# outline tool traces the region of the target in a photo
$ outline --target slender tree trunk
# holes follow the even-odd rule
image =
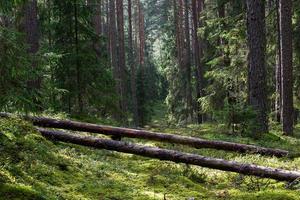
[[[83,107],[84,107],[83,103],[83,99],[82,95],[83,91],[82,92],[81,77],[81,64],[79,56],[79,41],[78,24],[78,9],[77,0],[74,0],[74,9],[75,27],[75,42],[74,40],[75,45],[76,63],[76,70],[77,88],[77,99],[78,103],[79,113],[83,113]]]
[[[258,0],[247,0],[247,28],[249,51],[248,60],[249,72],[248,76],[249,92],[249,102],[253,109],[257,112],[256,123],[256,127],[253,127],[254,134],[257,136],[268,131],[267,107],[266,74],[265,58],[266,48],[266,35],[265,31],[266,27],[265,22],[265,8],[264,1]]]
[[[47,16],[48,20],[47,18],[48,26],[50,27],[51,23],[51,18],[52,12],[51,14],[52,7],[51,0],[45,0],[45,4],[47,5],[48,13],[47,11]],[[52,46],[52,33],[51,29],[49,27],[48,29],[48,42],[50,49]]]
[[[281,57],[281,72],[282,80],[281,78],[282,90],[282,113],[283,131],[285,134],[292,135],[293,133],[293,87],[293,57],[292,34],[292,0],[279,0],[280,22],[280,35]]]
[[[218,16],[220,19],[224,19],[225,17],[225,13],[226,15],[225,10],[225,3],[222,2],[222,4],[218,5]],[[225,42],[223,38],[221,36],[219,39],[219,44],[220,46],[224,46],[225,44]],[[223,60],[225,56],[225,52],[223,51],[222,50],[221,55],[223,56]],[[221,25],[221,28],[223,28],[225,27]],[[223,64],[225,64],[224,62]]]
[[[184,0],[185,14],[185,30],[186,48],[186,56],[185,61],[186,59],[186,87],[187,93],[186,91],[187,109],[186,107],[187,115],[187,121],[189,117],[191,119],[193,118],[192,99],[192,94],[191,75],[191,54],[190,35],[190,16],[189,18],[190,5],[188,0]]]
[[[140,58],[140,54],[139,45],[140,47],[139,40],[139,12],[138,8],[139,0],[134,0],[134,6],[133,4],[134,12],[134,25],[133,23],[134,31],[134,44],[136,55],[135,54],[136,63],[139,63]]]
[[[203,5],[203,1],[201,0],[199,2],[196,0],[192,0],[192,10],[193,26],[194,26],[193,30],[194,46],[194,54],[196,70],[195,72],[196,78],[196,97],[195,104],[197,115],[197,121],[199,124],[203,122],[200,105],[199,106],[198,99],[203,96],[203,68],[201,60],[202,60],[202,47],[201,40],[198,36],[197,33],[199,26],[199,19],[201,12],[199,12],[199,7],[201,8],[200,11],[201,11]]]
[[[105,34],[107,38],[108,42],[107,43],[107,51],[109,54],[110,57],[111,55],[111,50],[110,46],[111,42],[110,35],[110,3],[109,1],[111,0],[105,0],[105,20],[106,18],[105,23]]]
[[[101,0],[88,0],[88,4],[93,12],[92,17],[92,21],[91,19],[92,25],[97,36],[99,38],[102,33],[102,26],[101,9]],[[100,44],[99,39],[95,39],[97,40],[93,41],[93,48],[95,51],[98,58],[99,60],[101,57],[101,48]]]
[[[39,49],[39,36],[38,19],[38,15],[37,0],[29,0],[24,3],[23,11],[24,17],[24,18],[21,29],[25,34],[25,39],[28,46],[27,53],[31,56],[32,60],[31,62],[32,70],[35,71],[38,66],[37,60],[36,59],[36,55]],[[41,78],[39,75],[33,79],[28,81],[28,85],[32,90],[36,91],[40,89],[41,85]],[[36,106],[40,109],[41,109],[41,102],[35,102]]]
[[[123,4],[123,0],[116,0],[117,16],[117,22],[118,38],[118,42],[119,58],[118,63],[120,82],[120,90],[121,106],[122,114],[125,115],[127,111],[127,104],[126,91],[127,93],[126,86],[126,69],[125,50],[125,43],[124,36],[125,38],[124,31],[124,17]]]
[[[178,88],[176,88],[177,92],[176,93],[175,98],[179,100],[184,108],[183,113],[179,113],[179,114],[183,114],[186,119],[188,119],[187,94],[188,94],[187,81],[187,48],[185,29],[185,9],[184,1],[186,0],[180,0],[178,1],[173,1],[174,7],[175,28],[176,44],[176,56],[178,72],[177,73],[177,79],[173,82],[177,81],[181,82],[180,83]],[[179,106],[174,103],[174,107]]]
[[[134,63],[133,41],[132,19],[132,0],[128,0],[128,44],[129,49],[128,54],[128,60],[131,71],[131,90],[132,100],[133,114],[134,124],[136,127],[139,123],[138,103],[137,98],[137,93],[136,88],[137,76],[136,67]]]
[[[184,22],[184,13],[183,0],[179,0],[177,4],[176,2],[178,1],[174,1],[174,13],[175,21],[176,41],[177,59],[179,70],[181,72],[181,76],[183,74],[185,65],[185,51],[184,53],[185,47],[185,41],[184,26],[183,28]]]
[[[94,28],[95,32],[98,36],[101,35],[102,31],[102,25],[101,11],[102,13],[101,4],[102,0],[88,0],[88,4],[93,12],[92,17],[92,24]]]
[[[139,57],[140,77],[140,82],[139,101],[138,106],[139,104],[139,110],[138,108],[139,115],[139,119],[140,117],[139,123],[141,126],[145,124],[145,117],[144,119],[145,113],[144,115],[145,109],[144,110],[145,102],[145,76],[145,33],[144,10],[141,1],[138,1],[138,16],[139,42]]]
[[[282,108],[282,91],[281,86],[282,88],[281,79],[281,48],[280,29],[280,21],[279,4],[279,0],[276,0],[277,20],[276,18],[277,26],[277,50],[276,69],[276,100],[275,105],[276,121],[280,123],[281,122]]]
[[[26,39],[26,41],[29,46],[27,52],[32,55],[34,56],[38,51],[39,49],[39,39],[37,11],[37,0],[30,0],[26,2],[24,6],[24,21],[23,28],[25,33]],[[33,68],[35,68],[36,67],[36,63],[33,63]]]
[[[116,0],[109,0],[109,30],[110,48],[110,55],[111,63],[113,70],[113,74],[116,84],[116,91],[119,96],[120,94],[120,83],[118,59],[117,47],[116,42],[117,37],[115,36],[117,35],[116,20],[115,16],[116,16],[115,4]],[[121,116],[119,113],[119,111],[118,111],[114,113],[114,118],[118,120],[120,120]],[[121,109],[120,102],[120,100],[119,99],[118,105],[118,109]]]

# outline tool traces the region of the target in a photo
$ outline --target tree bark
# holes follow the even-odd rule
[[[218,17],[223,20],[224,19],[226,14],[225,9],[225,4],[226,3],[222,2],[217,5],[218,7]],[[219,40],[219,46],[223,46],[221,47],[225,46],[225,42],[223,37],[220,37]],[[221,53],[221,57],[222,55],[224,62],[225,60],[225,53],[222,49]],[[222,22],[221,28],[224,28],[224,23]],[[225,62],[221,63],[224,65],[225,68]]]
[[[133,33],[132,26],[133,28],[132,21],[132,0],[128,0],[128,44],[129,49],[128,54],[128,60],[131,71],[131,94],[132,98],[133,116],[134,124],[136,127],[139,123],[138,103],[137,96],[137,90],[136,86],[137,80],[137,74],[136,67],[134,63],[133,41]]]
[[[95,33],[97,37],[100,37],[102,33],[102,26],[101,9],[101,0],[88,0],[88,6],[90,6],[91,11],[93,11],[91,23],[94,29]],[[93,41],[93,48],[95,51],[98,59],[102,58],[101,57],[101,48],[99,39],[95,39],[97,40]]]
[[[116,0],[109,0],[109,32],[110,46],[109,44],[110,54],[111,63],[113,70],[113,76],[115,80],[116,93],[119,95],[121,94],[120,88],[121,86],[119,74],[118,56],[116,40],[117,39],[116,34],[117,36],[116,19],[116,15],[115,4]],[[114,113],[114,118],[118,121],[122,120],[121,119],[121,115],[118,110],[117,112]],[[121,111],[120,100],[118,100],[118,101],[118,109],[120,109]]]
[[[74,0],[74,18],[75,22],[74,26],[74,41],[76,57],[76,68],[77,94],[77,99],[79,111],[79,113],[83,113],[84,106],[83,103],[83,97],[82,93],[83,93],[81,77],[81,62],[79,58],[79,44],[78,19],[78,9],[77,0]]]
[[[104,10],[105,8],[104,12],[105,14],[104,29],[104,33],[107,38],[108,42],[107,43],[107,51],[110,57],[111,53],[111,50],[110,45],[111,41],[110,36],[110,0],[105,0],[104,3]]]
[[[249,164],[242,163],[220,159],[211,158],[193,154],[184,153],[177,151],[139,145],[105,139],[101,139],[93,137],[89,137],[79,136],[58,131],[53,131],[42,129],[38,129],[43,136],[51,140],[58,141],[75,144],[83,146],[92,147],[98,149],[103,149],[115,151],[124,153],[128,153],[142,156],[157,159],[175,162],[180,163],[190,164],[203,167],[221,170],[223,171],[234,172],[246,175],[251,175],[264,178],[269,178],[281,181],[294,181],[300,178],[300,172],[295,171],[291,171],[260,166]]]
[[[256,127],[253,127],[254,134],[257,136],[262,134],[268,132],[267,104],[266,73],[265,59],[266,47],[266,35],[265,31],[266,27],[265,22],[265,8],[264,1],[258,0],[247,0],[247,29],[249,52],[248,57],[249,75],[248,73],[249,95],[249,103],[256,112],[257,113],[256,122]]]
[[[281,81],[282,87],[281,85],[282,91],[282,112],[283,132],[288,135],[292,135],[293,133],[293,87],[293,56],[292,33],[292,0],[279,0],[280,24],[280,35],[281,57]]]
[[[281,48],[280,41],[281,43],[280,34],[280,21],[279,4],[279,0],[276,0],[277,20],[276,18],[277,34],[277,43],[276,68],[275,72],[276,84],[276,90],[275,109],[275,115],[276,121],[280,123],[281,122],[282,106],[282,93],[281,86],[282,88],[281,79]]]
[[[184,0],[185,20],[185,36],[186,50],[185,54],[186,54],[185,58],[186,62],[185,61],[186,67],[185,72],[186,78],[185,76],[186,82],[186,103],[187,101],[186,109],[187,121],[189,117],[191,119],[193,118],[192,99],[192,94],[191,75],[191,54],[190,35],[190,16],[189,18],[190,5],[188,0]]]
[[[140,82],[139,90],[138,105],[139,105],[138,109],[139,121],[139,125],[142,126],[145,124],[145,107],[145,103],[146,99],[145,94],[145,41],[145,27],[144,10],[143,6],[140,0],[137,1],[138,17],[138,36],[139,44],[138,48],[139,52],[138,56],[139,60]]]
[[[202,47],[201,40],[198,36],[197,32],[199,27],[199,19],[203,6],[203,0],[198,1],[196,0],[192,0],[192,8],[193,28],[194,48],[195,68],[196,68],[195,72],[196,80],[196,97],[195,104],[197,115],[197,121],[199,124],[203,122],[203,117],[201,113],[201,109],[199,104],[198,101],[203,95],[203,66],[201,61],[203,56],[202,51]]]
[[[39,36],[38,27],[37,8],[37,1],[35,0],[27,0],[29,1],[25,3],[23,11],[24,11],[24,23],[22,28],[23,28],[25,33],[26,39],[26,41],[29,46],[27,52],[30,54],[34,55],[38,52],[39,48]],[[33,63],[33,68],[35,68],[36,67],[36,63]]]
[[[279,157],[284,157],[289,155],[288,151],[277,149],[265,148],[256,146],[229,142],[219,141],[213,141],[197,138],[177,135],[160,133],[153,132],[149,131],[115,127],[99,125],[79,122],[66,120],[58,120],[49,118],[41,117],[23,116],[23,118],[32,122],[36,126],[47,128],[55,128],[94,133],[114,136],[119,137],[137,138],[179,144],[190,146],[196,148],[209,148],[221,150],[238,152],[243,153],[250,153],[257,154],[274,156]],[[9,117],[13,115],[5,113],[0,113],[0,117]]]
[[[95,32],[98,36],[101,35],[102,31],[102,25],[101,10],[102,12],[101,5],[101,0],[87,0],[88,4],[93,12],[92,17],[92,24],[94,28]]]
[[[39,41],[40,35],[39,37],[38,17],[38,13],[37,0],[29,0],[24,3],[23,7],[23,11],[24,19],[21,26],[21,32],[22,30],[25,34],[25,38],[26,42],[28,45],[27,53],[31,56],[31,61],[32,71],[35,71],[38,66],[38,61],[37,63],[36,55],[39,49]],[[28,87],[34,91],[40,90],[41,86],[41,78],[38,74],[38,76],[34,77],[34,79],[28,81]],[[42,109],[40,100],[34,102],[39,110],[41,110]]]
[[[118,47],[119,55],[118,66],[119,70],[120,86],[120,97],[122,114],[125,115],[127,111],[127,100],[126,96],[127,92],[126,87],[126,69],[125,50],[125,43],[124,36],[125,38],[124,31],[124,15],[123,4],[123,0],[116,0],[117,16],[117,20],[118,40]]]

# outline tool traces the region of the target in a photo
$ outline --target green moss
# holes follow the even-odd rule
[[[234,173],[228,173],[210,169],[150,159],[134,155],[124,154],[103,150],[97,150],[74,145],[48,141],[39,134],[30,123],[15,119],[0,119],[0,176],[0,199],[16,199],[29,200],[33,199],[84,200],[115,200],[119,199],[134,200],[147,200],[160,199],[177,200],[192,198],[198,199],[297,199],[299,195],[299,190],[285,190],[285,184],[263,179],[256,179],[238,175]],[[274,146],[299,151],[299,140],[279,135],[277,130],[272,131],[268,141],[257,141],[239,136],[228,135],[223,129],[222,125],[204,124],[190,126],[183,128],[178,127],[174,128],[159,126],[158,128],[148,127],[152,130],[213,139],[218,139],[270,146]],[[300,164],[299,158],[293,160],[264,157],[256,155],[243,155],[222,151],[202,149],[197,150],[183,146],[140,140],[127,139],[126,141],[137,142],[144,144],[151,145],[209,156],[274,167],[278,167],[295,170]]]
[[[30,200],[45,200],[45,198],[41,195],[39,194],[30,187],[29,186],[17,185],[4,184],[0,184],[0,200],[25,200],[23,199]]]
[[[263,191],[254,193],[240,193],[239,191],[235,192],[230,195],[230,199],[235,200],[296,200],[300,199],[299,193],[297,196],[297,194],[287,190],[265,190],[267,191]]]

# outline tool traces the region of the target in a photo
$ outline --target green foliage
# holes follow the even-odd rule
[[[199,100],[202,108],[202,111],[206,113],[211,113],[229,110],[228,99],[242,105],[246,101],[247,95],[247,70],[246,59],[247,51],[245,29],[244,13],[232,15],[225,18],[216,18],[213,14],[212,16],[209,8],[204,13],[202,18],[206,24],[199,30],[199,34],[204,38],[208,38],[206,40],[209,50],[205,54],[203,62],[206,63],[207,70],[206,68],[205,76],[207,83],[205,90],[205,95]],[[235,105],[235,107],[242,107],[239,105]]]
[[[294,74],[298,74],[299,73],[300,59],[300,37],[294,37],[294,49],[296,57],[295,55],[294,59]],[[300,6],[297,4],[296,3],[294,10],[295,8],[294,25],[294,35],[299,35],[300,33]],[[299,109],[300,107],[300,80],[298,76],[296,76],[294,80],[295,88],[295,93],[294,104],[297,109]]]
[[[250,107],[242,103],[229,104],[228,101],[225,104],[223,109],[219,111],[216,111],[215,116],[216,120],[220,123],[225,123],[227,126],[230,131],[231,129],[231,134],[240,134],[244,136],[248,136],[257,137],[252,135],[252,131],[256,126],[256,122],[255,120],[257,115],[255,111]]]
[[[45,87],[44,91],[47,97],[45,104],[45,108],[72,113],[76,113],[79,110],[78,105],[78,95],[82,95],[84,106],[84,114],[90,114],[100,116],[107,116],[116,111],[116,103],[117,97],[114,91],[114,83],[111,70],[108,64],[107,53],[104,49],[106,38],[100,37],[95,34],[91,25],[90,21],[92,17],[87,6],[78,6],[78,27],[73,26],[75,18],[73,1],[54,1],[50,8],[46,7],[41,7],[44,20],[44,35],[47,36],[46,41],[51,42],[43,47],[44,54],[46,58],[45,67],[48,72],[43,82]],[[93,43],[99,43],[101,46],[101,57],[99,58],[92,46]],[[78,43],[76,43],[74,34],[75,28],[78,30]],[[53,9],[50,17],[46,9]],[[52,18],[48,22],[48,17]],[[50,31],[50,36],[46,33]]]
[[[0,0],[0,13],[3,12],[3,13],[7,13],[11,12],[14,7],[18,5],[19,5],[25,1],[26,0],[8,0],[10,1],[4,0]]]
[[[38,99],[38,91],[30,89],[28,85],[28,80],[32,80],[39,74],[39,70],[33,71],[30,65],[30,58],[26,52],[26,45],[24,45],[23,35],[19,33],[15,30],[10,28],[0,27],[0,71],[1,75],[0,80],[0,93],[1,97],[0,102],[0,109],[10,111],[18,109],[19,111],[23,111],[34,110],[35,106],[36,99]]]
[[[1,134],[11,141],[16,141],[25,137],[26,135],[26,133],[34,131],[34,130],[29,124],[29,123],[24,121],[17,118],[11,119],[9,120],[0,118],[0,126]],[[18,126],[13,125],[15,124],[18,124]]]
[[[42,195],[33,190],[29,187],[19,185],[19,186],[12,185],[8,184],[1,184],[0,182],[0,193],[1,195],[0,200],[8,200],[6,199],[15,200],[25,200],[23,199],[30,200],[45,200]]]
[[[94,32],[91,22],[92,16],[90,10],[87,6],[78,6],[78,26],[74,27],[75,22],[74,13],[74,1],[70,0],[66,1],[54,1],[48,4],[39,2],[39,10],[40,48],[38,54],[33,57],[27,54],[27,46],[24,40],[24,34],[17,31],[21,19],[22,12],[19,11],[19,5],[25,2],[21,1],[1,1],[0,14],[3,19],[9,19],[8,24],[0,27],[0,93],[1,97],[0,102],[0,109],[11,112],[15,111],[24,112],[34,112],[44,110],[55,112],[60,111],[66,112],[70,114],[78,114],[79,110],[78,96],[81,95],[84,106],[83,115],[89,114],[94,116],[109,117],[114,113],[118,111],[116,104],[118,98],[115,92],[115,85],[106,50],[107,38],[97,36]],[[41,81],[41,87],[33,89],[29,84],[29,80],[37,80],[38,77]],[[102,54],[99,56],[93,48],[93,43],[99,43]],[[78,43],[75,42],[75,27],[78,31]],[[32,68],[31,63],[34,58],[38,67]],[[12,28],[12,23],[17,24],[16,28]],[[76,1],[84,5],[85,1]]]

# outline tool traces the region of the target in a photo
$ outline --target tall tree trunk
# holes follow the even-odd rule
[[[248,62],[249,70],[248,78],[249,90],[249,103],[257,113],[256,122],[256,127],[253,127],[254,134],[257,136],[268,131],[267,106],[266,76],[265,56],[266,50],[266,35],[265,31],[266,27],[265,22],[265,8],[264,1],[258,0],[247,0],[247,25],[248,43],[249,49]]]
[[[88,0],[88,4],[90,7],[93,13],[92,16],[92,21],[91,21],[94,28],[95,33],[99,36],[102,32],[102,24],[101,11],[102,13],[101,4],[102,0]]]
[[[218,16],[220,19],[224,19],[225,17],[225,3],[223,2],[219,5],[218,6]],[[219,39],[219,44],[220,46],[224,46],[225,44],[225,42],[223,38],[221,36]],[[224,51],[221,52],[221,53],[223,57],[225,56]],[[221,27],[222,28],[223,28],[222,24]]]
[[[99,38],[102,33],[102,26],[101,9],[101,0],[88,0],[88,4],[93,12],[92,17],[92,21],[91,19],[92,25],[97,36]],[[95,51],[98,58],[99,60],[101,57],[101,48],[100,44],[99,39],[95,39],[97,40],[93,42],[93,48]]]
[[[186,90],[187,90],[186,94],[187,106],[186,110],[187,114],[187,121],[189,117],[191,119],[193,118],[192,99],[192,94],[191,75],[191,54],[190,35],[190,16],[189,18],[190,5],[188,0],[184,0],[185,14],[185,30],[186,48],[186,54],[185,58],[186,62],[186,67],[185,71],[186,77],[185,76],[186,82]]]
[[[176,66],[178,69],[177,76],[175,81],[180,82],[179,87],[172,89],[177,90],[173,95],[175,96],[176,100],[182,104],[181,106],[185,107],[185,111],[184,109],[182,113],[173,112],[179,115],[183,114],[187,120],[188,116],[187,107],[187,104],[184,102],[187,102],[187,78],[186,74],[187,68],[186,69],[187,63],[187,48],[185,30],[185,16],[184,1],[186,0],[180,0],[178,1],[173,1],[174,7],[175,28],[176,44]],[[179,106],[174,104],[178,103],[173,102],[174,107]]]
[[[280,123],[281,122],[282,106],[282,92],[281,86],[282,88],[281,79],[281,50],[280,27],[280,21],[279,4],[279,0],[276,0],[277,20],[276,18],[277,26],[277,50],[276,69],[276,100],[275,105],[276,121]]]
[[[203,6],[203,0],[198,1],[196,0],[192,0],[192,12],[193,24],[194,28],[193,28],[194,48],[194,54],[196,70],[195,72],[196,78],[196,99],[195,104],[197,115],[197,120],[198,124],[203,122],[200,105],[199,106],[198,99],[203,96],[203,66],[201,61],[202,59],[202,47],[201,40],[198,36],[197,33],[199,26],[199,19]]]
[[[82,113],[83,111],[83,99],[82,95],[83,91],[82,92],[81,77],[81,64],[79,56],[79,41],[78,24],[78,9],[77,0],[74,0],[74,10],[75,28],[75,34],[74,38],[76,59],[76,70],[77,88],[77,97],[79,112]]]
[[[133,112],[134,124],[136,127],[139,123],[138,103],[137,98],[136,84],[137,80],[137,76],[136,67],[134,63],[133,43],[132,18],[132,0],[128,0],[128,43],[129,50],[128,53],[128,60],[131,71],[131,88],[132,102]]]
[[[139,57],[140,77],[140,82],[139,101],[139,119],[140,117],[139,123],[140,125],[144,125],[145,124],[145,120],[144,116],[145,116],[144,112],[145,112],[144,108],[145,104],[145,60],[145,33],[144,10],[141,1],[138,1],[138,16],[139,42]]]
[[[127,104],[126,91],[127,93],[126,86],[126,70],[125,51],[125,43],[124,36],[125,38],[124,31],[124,17],[123,4],[123,0],[116,0],[117,16],[117,22],[118,38],[118,42],[119,58],[118,63],[120,82],[120,87],[121,109],[123,113],[121,114],[125,115],[127,111]]]
[[[24,18],[21,29],[25,34],[25,38],[27,45],[28,43],[28,47],[27,51],[30,56],[32,56],[32,60],[31,63],[33,72],[34,70],[35,72],[38,64],[35,57],[39,49],[39,38],[38,19],[37,0],[28,0],[28,1],[24,3],[23,11],[24,17]],[[28,83],[29,88],[35,91],[40,89],[41,85],[41,77],[34,77],[34,79],[33,80],[29,80]],[[40,110],[41,108],[41,102],[35,102],[35,103]]]
[[[282,84],[282,113],[283,131],[285,134],[292,135],[293,133],[293,70],[292,63],[293,57],[292,34],[292,0],[279,0],[280,24],[280,35],[281,57],[281,72],[282,80],[281,78]]]
[[[37,8],[37,0],[30,0],[24,4],[24,22],[23,26],[26,38],[26,41],[29,46],[27,52],[32,55],[34,55],[38,52],[39,48],[39,36],[38,27]],[[33,67],[36,67],[36,63],[33,63]]]
[[[111,63],[113,70],[113,74],[116,84],[116,91],[119,96],[120,92],[120,81],[119,72],[118,57],[116,39],[117,39],[116,34],[117,36],[116,21],[115,14],[116,16],[115,4],[116,0],[109,0],[109,32],[110,46],[109,44],[110,54]],[[120,120],[121,114],[120,116],[119,112],[115,112],[114,114],[114,118],[118,120]],[[121,109],[120,103],[120,99],[119,101],[118,105],[118,109]]]
[[[185,55],[185,51],[184,53],[185,47],[185,39],[184,28],[183,26],[185,21],[184,18],[184,13],[183,0],[179,0],[177,4],[174,0],[174,9],[175,21],[176,41],[177,57],[179,69],[180,73],[184,71],[185,63],[185,59],[184,61]]]
[[[108,41],[107,44],[107,51],[109,55],[111,55],[110,42],[111,44],[110,33],[110,0],[105,0],[105,27],[104,25],[105,29],[105,36],[106,36]]]

